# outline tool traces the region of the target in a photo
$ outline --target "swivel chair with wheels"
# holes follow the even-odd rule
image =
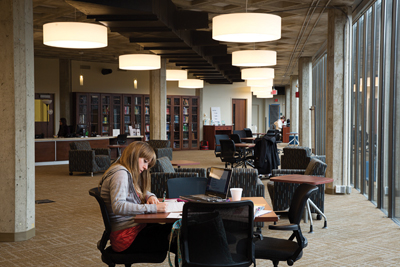
[[[308,199],[314,193],[318,190],[317,186],[306,184],[302,184],[297,187],[295,192],[288,212],[289,224],[285,225],[269,225],[269,230],[293,231],[289,239],[284,239],[268,237],[263,236],[262,239],[255,242],[255,259],[262,259],[271,260],[275,267],[277,267],[280,261],[286,261],[289,266],[292,266],[294,262],[300,259],[303,254],[303,250],[308,244],[307,238],[303,236],[300,226],[300,222]],[[279,215],[279,211],[275,213]]]
[[[108,265],[108,266],[113,267],[117,264],[123,264],[126,266],[130,266],[136,263],[160,263],[164,261],[166,257],[167,252],[160,252],[142,253],[144,252],[136,253],[131,253],[115,252],[110,245],[106,248],[110,236],[111,230],[111,225],[108,212],[104,201],[101,197],[97,187],[89,190],[90,195],[96,198],[100,207],[105,228],[101,238],[98,242],[97,245],[98,250],[102,253],[101,257],[102,261]]]

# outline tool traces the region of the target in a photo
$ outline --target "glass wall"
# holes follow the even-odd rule
[[[312,85],[313,90],[312,95],[312,104],[314,108],[315,120],[314,119],[315,139],[315,154],[320,155],[325,155],[326,131],[326,95],[327,83],[326,79],[327,75],[327,57],[326,53],[318,59],[313,64],[313,69],[312,78],[313,76]]]
[[[399,26],[400,0],[378,0],[364,12],[353,25],[353,39],[352,54],[353,60],[351,78],[353,86],[352,101],[352,130],[351,181],[352,185],[374,203],[386,214],[398,223],[400,215],[400,165],[396,159],[400,159],[400,144],[395,140],[400,140],[400,101],[397,95],[397,90],[400,86],[399,60],[400,56],[400,31]]]

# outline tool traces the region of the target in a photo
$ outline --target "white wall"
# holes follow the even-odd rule
[[[247,87],[245,83],[235,83],[227,85],[220,85],[208,84],[206,83],[202,91],[201,97],[203,97],[202,106],[203,114],[200,114],[201,133],[203,132],[202,127],[206,117],[209,121],[211,118],[211,107],[220,107],[221,113],[221,121],[224,121],[226,125],[232,125],[232,99],[247,99],[247,108],[246,127],[251,127],[252,105],[252,95],[249,87]]]

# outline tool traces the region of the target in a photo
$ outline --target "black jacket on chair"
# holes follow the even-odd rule
[[[277,149],[276,141],[275,137],[266,135],[257,141],[254,149],[255,161],[255,166],[260,174],[270,174],[273,169],[277,169],[280,164],[279,155]]]

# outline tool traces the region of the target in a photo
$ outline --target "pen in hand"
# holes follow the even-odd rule
[[[165,202],[166,195],[166,191],[164,191],[163,196],[163,202]]]

